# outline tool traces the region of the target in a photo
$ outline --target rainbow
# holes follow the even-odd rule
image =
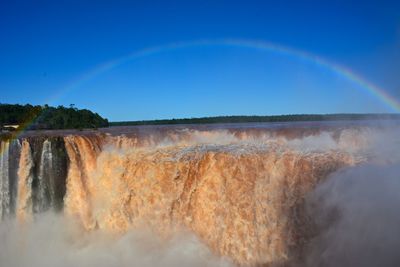
[[[255,49],[284,55],[296,58],[328,70],[331,72],[352,82],[364,91],[376,98],[389,108],[393,112],[400,112],[400,102],[384,90],[346,67],[336,64],[316,55],[300,50],[287,47],[270,42],[264,41],[240,39],[205,39],[187,42],[177,42],[164,45],[145,48],[141,50],[135,51],[119,58],[102,63],[72,81],[54,95],[48,103],[52,102],[59,99],[64,95],[73,90],[80,87],[87,82],[127,62],[137,59],[160,53],[192,47],[215,46],[220,46]]]
[[[245,48],[255,49],[293,57],[326,69],[339,76],[351,81],[364,91],[368,93],[379,100],[391,110],[396,113],[400,112],[400,102],[383,89],[374,84],[347,68],[338,64],[329,61],[316,55],[300,50],[265,41],[241,39],[204,39],[200,40],[185,42],[177,42],[164,45],[150,47],[135,51],[126,55],[109,61],[103,62],[70,82],[45,102],[52,104],[66,94],[80,87],[89,81],[125,63],[136,59],[170,51],[193,47],[214,46]],[[22,134],[33,122],[35,118],[22,124],[17,131],[12,134],[12,139],[16,138]]]

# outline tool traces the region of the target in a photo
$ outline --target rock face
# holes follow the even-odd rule
[[[148,227],[166,237],[175,231],[183,229],[192,231],[218,255],[227,256],[240,265],[284,265],[301,256],[301,251],[310,234],[308,219],[304,211],[304,198],[320,180],[342,167],[356,164],[360,159],[354,151],[366,145],[362,138],[356,138],[361,130],[343,129],[331,131],[315,130],[297,133],[287,130],[279,133],[264,129],[234,131],[221,129],[211,130],[177,129],[153,133],[146,131],[116,135],[100,133],[21,137],[17,141],[1,141],[0,178],[0,214],[2,218],[13,216],[22,221],[31,219],[48,210],[59,212],[80,222],[87,230],[98,229],[121,233],[133,228]]]
[[[63,208],[66,189],[66,178],[69,162],[65,149],[64,141],[62,137],[43,138],[41,137],[33,137],[14,141],[12,146],[2,152],[3,157],[8,153],[14,153],[12,158],[13,163],[9,168],[9,172],[14,174],[8,178],[11,182],[9,188],[12,193],[10,199],[10,214],[16,214],[19,219],[31,218],[33,214],[37,214],[48,210],[61,211]]]

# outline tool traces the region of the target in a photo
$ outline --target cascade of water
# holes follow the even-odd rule
[[[21,143],[19,139],[16,139],[10,142],[9,151],[9,177],[10,199],[10,213],[11,215],[15,215],[18,190],[18,169],[20,157],[21,149]]]
[[[24,221],[30,217],[32,213],[32,184],[34,176],[33,173],[33,166],[34,164],[32,155],[32,151],[29,143],[27,140],[23,140],[21,146],[20,158],[19,162],[18,173],[18,191],[16,207],[16,211],[17,217],[20,221]]]
[[[51,179],[55,179],[55,177],[52,177],[53,163],[52,145],[51,141],[47,139],[43,143],[39,166],[39,172],[37,177],[37,181],[36,200],[34,204],[33,210],[35,213],[40,212],[46,211],[51,205],[50,191],[49,182]]]
[[[9,174],[9,142],[7,141],[2,141],[1,143],[1,147],[0,152],[1,150],[0,159],[0,220],[4,218],[6,215],[10,213],[10,197]]]
[[[152,143],[133,150],[134,140],[128,137],[109,138],[104,146],[99,146],[96,138],[89,136],[67,136],[64,141],[70,162],[67,181],[67,191],[64,201],[65,214],[81,221],[83,226],[89,230],[95,228],[121,232],[147,225],[161,235],[168,235],[176,228],[183,227],[191,230],[198,236],[217,254],[228,256],[240,264],[252,264],[274,262],[283,262],[292,253],[297,253],[293,247],[299,247],[308,227],[302,208],[305,195],[313,189],[316,184],[330,173],[344,166],[352,165],[354,161],[350,154],[338,151],[308,152],[275,143],[265,142],[222,141],[209,144],[203,142],[210,136],[206,134],[205,138],[192,138],[201,141],[156,146]]]
[[[147,226],[162,236],[170,234],[182,227],[193,232],[218,255],[227,256],[239,264],[278,263],[301,254],[300,250],[311,234],[304,208],[304,200],[307,194],[330,174],[341,168],[357,164],[366,160],[354,151],[368,144],[351,142],[361,135],[356,131],[336,136],[331,133],[322,132],[318,135],[287,139],[275,138],[249,132],[244,133],[238,137],[226,131],[185,132],[183,137],[173,135],[166,141],[161,137],[114,136],[82,134],[62,136],[31,136],[21,139],[22,143],[1,143],[0,172],[0,215],[12,214],[15,206],[18,219],[26,220],[47,210],[62,211],[65,216],[76,219],[88,230],[97,229],[122,232]],[[16,205],[12,204],[16,197]]]

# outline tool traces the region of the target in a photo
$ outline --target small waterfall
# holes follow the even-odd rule
[[[39,170],[37,178],[37,184],[36,193],[35,197],[36,197],[33,208],[34,213],[42,212],[48,210],[51,205],[51,192],[50,181],[56,177],[51,177],[53,172],[53,162],[52,145],[51,141],[47,139],[43,142],[39,166]]]
[[[63,201],[66,187],[65,183],[68,166],[68,161],[63,138],[31,138],[23,140],[20,155],[18,171],[18,211],[26,216],[28,214],[34,214],[44,212],[49,210],[60,211],[63,209]]]
[[[21,143],[19,139],[16,139],[10,142],[9,151],[9,177],[10,199],[10,213],[11,215],[15,215],[16,208],[16,204],[18,193],[18,174],[19,164],[21,153]]]
[[[2,220],[6,215],[10,213],[10,192],[9,169],[9,141],[2,141],[1,143],[0,154],[0,220]]]
[[[0,154],[0,220],[8,216],[15,214],[17,194],[18,190],[17,183],[18,185],[18,175],[17,173],[19,164],[21,148],[21,144],[19,140],[14,140],[10,141],[1,141]]]
[[[21,145],[20,156],[18,171],[18,192],[16,204],[16,210],[17,218],[21,221],[26,221],[31,216],[32,212],[32,193],[33,171],[33,166],[34,164],[32,155],[32,151],[29,143],[27,140],[23,140]]]

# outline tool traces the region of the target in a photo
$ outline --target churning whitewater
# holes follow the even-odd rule
[[[349,198],[364,188],[341,185],[341,192],[333,191],[339,186],[334,181],[351,181],[360,168],[396,169],[399,163],[400,133],[398,125],[343,124],[322,125],[312,124],[287,124],[274,127],[266,127],[262,125],[221,126],[129,127],[93,132],[48,132],[24,135],[15,140],[1,140],[0,177],[0,237],[0,266],[219,266],[242,265],[291,266],[354,266],[354,262],[344,260],[335,264],[335,259],[340,257],[340,252],[327,246],[331,239],[341,245],[334,233],[339,227],[326,221],[340,222],[350,211],[340,212],[347,204],[337,200],[343,192]],[[385,255],[390,263],[400,263],[394,255]],[[398,204],[399,197],[381,203],[383,209],[387,203]],[[387,184],[398,185],[392,171]],[[379,177],[367,179],[370,188]],[[393,218],[400,219],[399,213],[394,210]],[[379,225],[384,227],[386,218],[381,218]],[[328,261],[320,255],[331,255]]]

